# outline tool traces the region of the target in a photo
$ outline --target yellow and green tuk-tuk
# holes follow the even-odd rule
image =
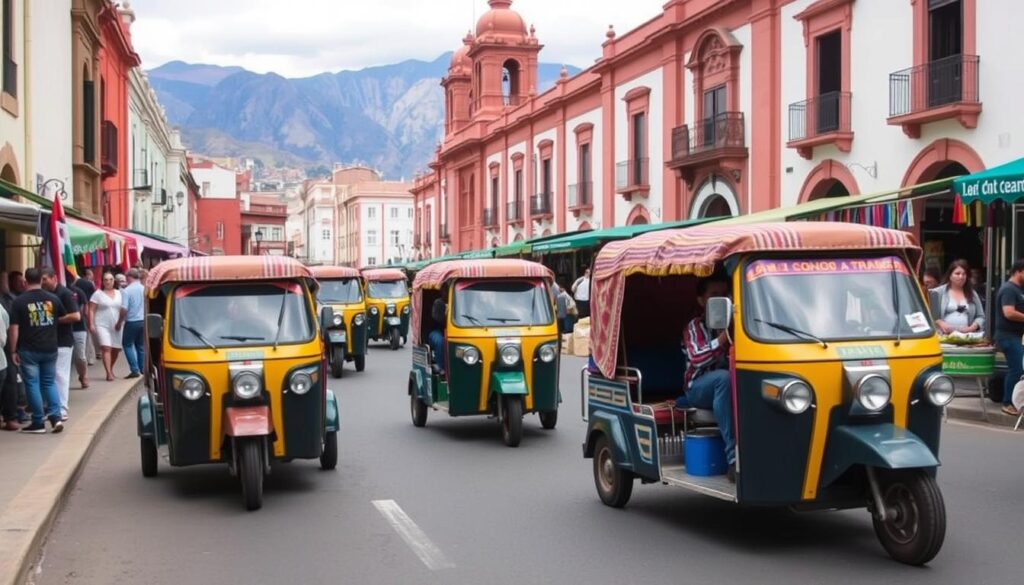
[[[331,374],[335,378],[341,378],[343,374],[343,366],[345,362],[354,362],[357,373],[364,371],[368,340],[367,335],[366,306],[363,294],[363,279],[361,273],[354,268],[330,266],[311,267],[319,285],[317,296],[318,307],[329,306],[333,309],[332,323],[327,324],[327,335],[325,341],[326,356]]]
[[[143,476],[156,476],[160,450],[172,467],[222,462],[240,479],[245,506],[251,510],[262,507],[263,479],[274,460],[318,459],[323,469],[335,469],[337,458],[338,407],[334,395],[326,386],[322,330],[315,312],[315,278],[309,269],[288,257],[218,256],[164,261],[151,271],[147,283],[147,312],[146,393],[139,398],[137,412]],[[331,309],[326,307],[320,321],[331,323]]]
[[[558,332],[553,305],[552,272],[542,265],[528,261],[504,259],[444,261],[433,264],[419,273],[414,281],[412,318],[413,362],[408,385],[412,422],[417,427],[425,426],[428,408],[446,412],[451,416],[492,415],[500,421],[503,440],[510,447],[518,446],[522,436],[523,413],[538,413],[543,428],[552,430],[556,426],[560,395],[558,387],[559,361]]]
[[[368,311],[367,317],[369,336],[372,341],[387,341],[393,351],[406,343],[409,331],[410,309],[409,291],[405,274],[399,269],[382,268],[380,269],[366,269],[362,271],[366,284],[366,303]]]
[[[936,479],[942,411],[954,395],[953,381],[943,373],[940,346],[915,274],[922,251],[905,232],[844,223],[797,222],[743,226],[713,225],[651,233],[603,247],[594,264],[592,292],[592,364],[583,372],[582,397],[587,430],[582,453],[592,459],[595,485],[602,502],[618,508],[628,503],[636,477],[647,483],[659,482],[746,505],[791,507],[798,510],[868,508],[881,544],[899,562],[924,565],[938,553],[945,535],[945,507]],[[725,400],[696,409],[684,384],[689,354],[705,360],[701,347],[726,347],[715,367],[728,373]],[[684,330],[699,315],[713,344],[695,341],[689,353],[682,347]],[[733,429],[736,474],[730,482],[723,452],[727,443],[719,428]],[[713,274],[732,295],[708,298],[706,282],[698,305],[698,281]]]

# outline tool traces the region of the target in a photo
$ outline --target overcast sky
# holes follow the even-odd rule
[[[261,73],[272,71],[291,78],[397,62],[413,58],[429,61],[459,45],[462,38],[488,6],[484,0],[133,0],[129,1],[138,18],[132,30],[134,44],[148,70],[171,60],[239,66]],[[541,61],[586,67],[598,58],[608,25],[613,24],[620,35],[660,13],[664,0],[515,0],[513,8],[522,14],[528,26],[533,23],[544,48]]]

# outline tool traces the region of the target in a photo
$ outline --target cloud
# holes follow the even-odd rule
[[[328,71],[360,68],[411,59],[432,60],[445,51],[453,50],[487,7],[485,0],[292,0],[132,0],[137,19],[132,31],[133,41],[147,69],[171,60],[239,66],[261,73],[273,71],[289,77],[309,76]],[[541,55],[543,61],[587,67],[599,56],[609,23],[621,34],[658,15],[665,0],[516,0],[514,7],[528,23],[536,26],[538,39],[546,46]]]

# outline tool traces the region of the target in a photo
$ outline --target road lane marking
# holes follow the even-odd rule
[[[419,558],[431,570],[438,570],[454,568],[455,566],[403,510],[394,500],[373,500],[373,504]]]

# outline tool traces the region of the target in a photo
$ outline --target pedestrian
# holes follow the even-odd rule
[[[88,366],[87,341],[89,337],[87,321],[87,307],[89,297],[78,286],[73,274],[69,272],[67,276],[67,282],[72,283],[67,286],[74,296],[75,301],[80,313],[80,319],[73,323],[73,331],[74,345],[72,359],[74,367],[77,373],[81,389],[89,388],[88,375]]]
[[[969,266],[965,260],[954,260],[948,269],[941,285],[931,290],[932,304],[932,314],[938,329],[945,335],[955,332],[966,333],[982,332],[984,330],[985,314],[981,299],[974,289]]]
[[[119,273],[115,275],[116,282],[116,286],[118,290],[123,290],[127,285],[127,279],[124,273]]]
[[[38,434],[47,432],[44,422],[44,401],[45,405],[45,419],[51,423],[52,433],[60,433],[63,429],[60,412],[60,402],[55,379],[58,343],[57,323],[63,313],[63,305],[57,296],[41,289],[42,273],[39,268],[30,268],[25,272],[26,290],[14,301],[8,338],[14,363],[19,366],[25,384],[28,401],[32,411],[31,423],[21,429],[22,432]]]
[[[20,426],[17,422],[17,390],[16,373],[12,385],[14,392],[8,393],[7,382],[8,372],[14,367],[10,360],[7,345],[8,332],[10,325],[9,314],[7,310],[7,303],[0,299],[0,345],[3,349],[0,353],[0,384],[4,385],[0,388],[0,412],[4,420],[0,429],[7,431],[15,431],[20,430]]]
[[[926,292],[936,288],[940,283],[940,276],[938,272],[935,268],[929,268],[924,271],[921,279],[922,285]]]
[[[82,300],[81,307],[86,308],[90,300],[97,290],[94,280],[94,274],[91,268],[85,268],[81,277],[74,282],[74,286],[82,292]],[[92,366],[100,357],[97,344],[93,335],[89,332],[91,329],[88,321],[90,312],[84,309],[83,314],[84,319],[83,322],[86,332],[86,347],[85,352],[86,354],[87,366]]]
[[[140,279],[140,271],[136,267],[127,272],[128,285],[121,291],[123,307],[122,318],[124,323],[122,340],[125,356],[130,368],[129,379],[140,377],[144,363],[144,289]]]
[[[1001,286],[996,295],[996,304],[993,342],[1004,354],[1007,366],[1003,389],[1003,412],[1012,416],[1019,416],[1020,412],[1012,403],[1012,390],[1024,373],[1024,345],[1021,340],[1024,333],[1024,283],[1024,259],[1018,259],[1012,264],[1009,279]]]
[[[43,289],[56,295],[60,301],[63,308],[63,315],[58,318],[57,328],[58,344],[58,355],[56,366],[55,376],[60,404],[61,420],[67,421],[69,414],[70,380],[74,354],[75,341],[74,334],[74,325],[82,320],[76,294],[66,285],[61,284],[55,271],[51,268],[45,268],[42,272],[42,285]]]
[[[579,318],[587,318],[590,314],[590,280],[591,272],[589,267],[587,267],[583,276],[577,279],[572,286],[572,291],[578,313]]]
[[[121,322],[122,301],[121,292],[115,288],[116,280],[112,273],[108,272],[103,274],[102,289],[97,291],[90,299],[90,317],[89,321],[92,333],[101,349],[102,361],[106,374],[106,381],[114,380],[113,369],[122,347]]]
[[[10,344],[6,344],[3,350],[4,356],[7,366],[5,374],[0,382],[0,415],[4,422],[0,426],[0,430],[11,431],[18,431],[21,427],[20,423],[27,422],[27,415],[19,405],[19,395],[24,395],[19,389],[19,369],[12,359]],[[12,290],[11,283],[18,284],[23,277],[20,272],[0,273],[0,304],[10,317],[16,296]],[[5,338],[9,323],[4,332]]]
[[[554,285],[556,316],[559,333],[566,333],[566,318],[568,314],[567,295],[564,288],[559,286],[557,282]]]

